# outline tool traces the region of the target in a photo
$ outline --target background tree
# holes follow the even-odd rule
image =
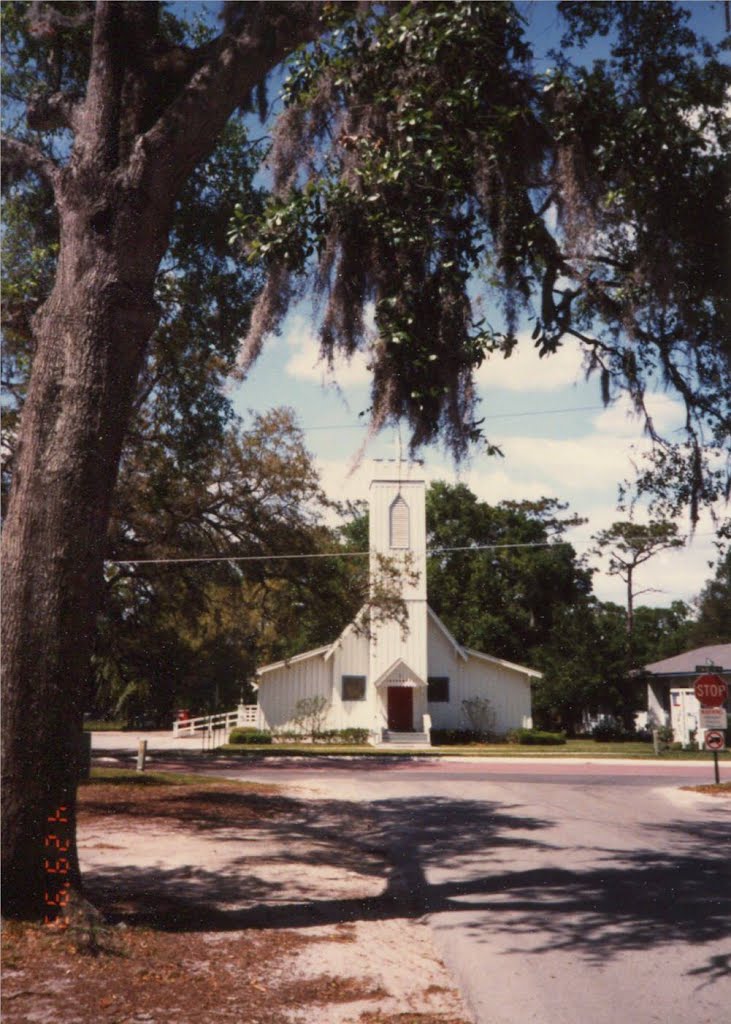
[[[635,711],[639,708],[641,699],[637,682],[628,676],[626,633],[626,617],[621,607],[612,603],[602,603],[592,596],[558,609],[554,629],[544,645],[536,652],[535,665],[543,672],[543,679],[533,688],[533,714],[535,723],[540,727],[563,730],[572,736],[585,728],[587,719],[604,713],[621,718],[631,727]]]
[[[608,528],[600,531],[593,538],[596,545],[595,552],[608,556],[608,574],[618,576],[626,583],[626,625],[628,638],[631,646],[634,632],[634,604],[636,596],[654,588],[636,589],[635,576],[637,569],[662,551],[682,547],[686,541],[679,536],[676,524],[667,522],[642,524],[631,521],[617,521]]]
[[[291,409],[278,409],[254,417],[248,430],[232,423],[219,445],[199,455],[184,477],[152,447],[143,468],[138,459],[123,469],[111,526],[110,554],[117,562],[106,570],[106,593],[94,657],[96,711],[152,717],[161,724],[170,722],[174,704],[182,703],[200,710],[233,705],[243,693],[252,698],[250,685],[256,665],[322,642],[325,620],[330,640],[356,611],[367,590],[367,558],[340,568],[337,559],[266,558],[283,552],[304,556],[339,550],[338,538],[322,517],[331,512]],[[196,563],[200,556],[222,557],[220,561]]]
[[[713,579],[706,584],[696,602],[697,616],[690,628],[690,641],[688,646],[700,646],[710,644],[731,643],[731,551],[727,551],[724,557],[719,561]]]
[[[673,601],[669,607],[650,607],[639,605],[634,611],[633,652],[634,668],[640,668],[645,665],[680,653],[692,646],[691,636],[694,627],[692,606],[682,601]]]
[[[591,591],[591,574],[581,565],[571,544],[563,540],[566,530],[584,521],[576,515],[564,515],[566,506],[555,499],[544,498],[534,502],[502,502],[493,506],[481,501],[463,484],[453,485],[438,481],[428,487],[426,504],[428,544],[431,552],[428,562],[429,603],[462,644],[520,663],[530,664],[534,651],[549,639],[560,607],[573,604]],[[460,548],[464,550],[438,552],[440,548]]]

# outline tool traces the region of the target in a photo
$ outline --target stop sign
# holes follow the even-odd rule
[[[726,683],[719,675],[708,673],[700,676],[696,679],[694,687],[695,695],[701,705],[708,707],[720,707],[726,702],[728,691]]]

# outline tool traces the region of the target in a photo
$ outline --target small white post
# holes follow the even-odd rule
[[[142,772],[145,770],[145,766],[147,749],[147,740],[142,739],[138,741],[138,749],[136,769],[137,771]]]

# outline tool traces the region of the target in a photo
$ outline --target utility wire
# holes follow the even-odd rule
[[[121,559],[107,560],[106,564],[125,565],[204,563],[270,561],[316,559],[346,557],[363,557],[372,554],[370,550],[349,552],[345,551],[337,551],[326,553],[285,554],[271,555],[190,557],[149,559]],[[518,548],[541,548],[569,544],[568,540],[558,542],[533,542],[504,544],[474,545],[428,549],[426,551],[427,555],[455,552]]]
[[[534,410],[521,412],[494,414],[486,415],[485,420],[541,416],[589,411],[603,411],[607,408],[603,405],[589,405],[591,406],[573,407],[554,409]],[[346,424],[324,425],[304,426],[299,429],[303,431],[354,429],[366,429],[370,425],[365,422],[358,424]]]
[[[281,554],[238,556],[197,556],[174,558],[142,559],[114,559],[106,560],[106,564],[117,565],[186,564],[229,562],[246,562],[365,557],[371,554],[370,549],[361,551],[337,551],[321,553]],[[425,549],[427,555],[469,551],[474,552],[492,550],[542,548],[572,545],[572,541],[548,541],[542,542],[507,543],[501,544],[471,545]],[[711,537],[712,533],[694,535]]]

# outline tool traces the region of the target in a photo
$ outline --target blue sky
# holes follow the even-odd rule
[[[604,410],[596,381],[585,382],[578,348],[568,344],[550,359],[539,360],[527,336],[511,358],[488,361],[477,374],[487,435],[504,450],[504,459],[477,455],[458,468],[438,447],[423,450],[426,478],[465,482],[481,499],[492,502],[553,496],[569,502],[571,510],[590,518],[588,525],[572,530],[569,538],[581,553],[589,547],[589,535],[622,516],[616,510],[618,482],[633,475],[632,463],[647,446],[640,425],[622,401]],[[300,307],[289,316],[282,337],[270,338],[260,359],[234,397],[237,411],[264,410],[278,404],[294,407],[329,496],[340,499],[367,497],[371,458],[393,458],[398,452],[398,431],[389,428],[370,440],[360,412],[369,406],[369,375],[363,356],[337,362],[332,375],[318,360],[318,348],[306,307]],[[642,603],[662,605],[697,594],[709,575],[708,562],[714,554],[711,524],[703,521],[688,549],[657,555],[637,584],[658,589],[642,596]],[[666,394],[652,395],[649,406],[659,427],[671,432],[682,424],[681,405]],[[600,572],[595,577],[595,591],[601,599],[623,601],[623,583]]]
[[[587,551],[592,533],[624,515],[617,511],[617,484],[634,476],[633,463],[649,448],[640,423],[632,417],[625,400],[603,409],[597,380],[585,381],[579,348],[568,342],[556,355],[539,361],[527,333],[511,358],[493,357],[479,371],[478,382],[486,433],[506,453],[503,459],[477,455],[458,469],[438,447],[422,451],[427,479],[462,480],[483,500],[534,499],[546,494],[569,502],[571,511],[590,518],[588,525],[572,530],[569,537],[579,552]],[[369,406],[369,376],[364,357],[338,361],[332,374],[320,363],[308,305],[303,303],[291,312],[281,336],[269,339],[259,360],[234,396],[237,411],[244,416],[249,409],[261,411],[276,405],[290,405],[297,414],[329,495],[334,498],[366,498],[371,459],[393,457],[398,453],[399,433],[391,428],[369,440],[365,417],[357,415]],[[712,523],[703,519],[687,549],[656,555],[638,579],[638,588],[654,588],[640,597],[641,604],[660,605],[696,596],[711,574],[708,563],[714,558]],[[558,43],[559,26],[554,2],[521,4],[531,24],[530,34],[539,55]],[[683,422],[681,403],[660,392],[650,397],[649,407],[658,427],[671,435]],[[722,4],[698,3],[693,6],[694,19],[716,40],[724,30]],[[624,601],[624,585],[617,577],[609,577],[595,558],[595,593],[604,600]]]

